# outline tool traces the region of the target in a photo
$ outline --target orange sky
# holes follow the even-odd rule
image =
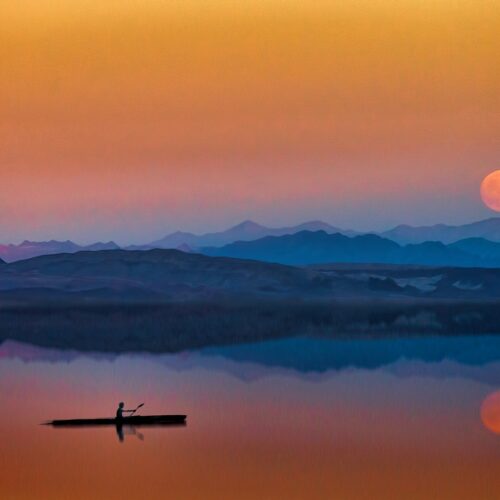
[[[270,226],[319,218],[338,225],[360,229],[382,228],[397,223],[465,222],[492,214],[480,202],[479,185],[484,175],[498,168],[500,70],[498,65],[500,4],[492,0],[384,0],[318,1],[250,0],[243,2],[218,1],[102,0],[18,0],[0,4],[0,171],[3,187],[0,198],[0,242],[57,237],[87,241],[112,238],[122,243],[151,240],[177,228],[198,231],[217,229],[250,217]]]

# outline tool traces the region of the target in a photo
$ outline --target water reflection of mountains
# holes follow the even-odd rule
[[[222,371],[245,381],[251,381],[270,376],[288,375],[297,376],[311,380],[321,379],[343,372],[358,370],[381,370],[401,377],[416,376],[426,376],[438,378],[459,377],[475,380],[493,385],[500,385],[500,337],[494,335],[480,336],[361,339],[332,340],[308,337],[299,337],[248,344],[212,347],[172,354],[157,354],[135,353],[120,354],[56,350],[43,348],[11,341],[4,342],[0,347],[0,358],[16,358],[26,362],[71,362],[77,359],[85,358],[100,361],[114,361],[118,359],[127,359],[134,363],[143,359],[151,362],[158,363],[177,371],[200,369]]]

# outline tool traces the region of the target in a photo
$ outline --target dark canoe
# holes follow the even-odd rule
[[[120,419],[112,418],[82,419],[60,420],[55,420],[47,422],[44,424],[58,427],[95,426],[116,425],[114,426],[129,425],[139,426],[144,425],[177,425],[186,423],[186,415],[152,415],[150,416],[138,416],[124,417]]]

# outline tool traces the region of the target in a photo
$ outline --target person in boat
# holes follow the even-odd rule
[[[135,411],[133,410],[125,410],[124,407],[124,402],[120,402],[118,406],[118,408],[116,412],[116,419],[119,420],[123,419],[124,415],[122,414],[127,413],[132,413]]]

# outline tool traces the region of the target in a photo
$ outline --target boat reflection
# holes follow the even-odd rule
[[[118,439],[121,443],[125,441],[125,436],[136,436],[139,440],[144,441],[145,439],[144,435],[140,430],[144,428],[157,429],[186,427],[187,426],[186,422],[143,424],[133,424],[118,422],[108,426],[110,427],[114,427]],[[84,423],[68,426],[64,426],[52,425],[49,423],[53,429],[80,429],[84,428],[89,429],[95,429],[105,427],[101,424],[91,423]]]
[[[124,442],[124,439],[125,435],[131,435],[136,436],[142,441],[144,441],[144,436],[141,432],[137,431],[136,427],[132,426],[124,426],[121,424],[117,424],[116,427],[116,431],[118,438],[120,442]]]

